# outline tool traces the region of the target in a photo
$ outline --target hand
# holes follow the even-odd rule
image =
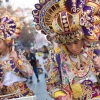
[[[13,59],[15,62],[18,58],[16,51],[13,51],[10,53],[10,57],[13,58]]]
[[[94,58],[94,64],[97,66],[95,67],[99,67],[100,69],[100,57],[96,56],[98,57]]]
[[[0,81],[0,89],[4,88],[3,87],[2,83]]]

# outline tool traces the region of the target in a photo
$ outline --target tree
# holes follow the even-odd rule
[[[19,18],[19,19],[22,23],[22,27],[21,34],[19,40],[21,40],[23,45],[23,46],[27,47],[31,47],[31,44],[34,44],[34,34],[36,34],[36,31],[34,27],[30,26],[32,24],[30,23],[25,23],[24,20],[26,17],[24,16],[18,16],[17,13],[18,10],[21,10],[21,8],[19,8],[15,10],[12,10],[14,9],[10,6],[7,6],[7,8],[3,7],[0,8],[0,12],[1,16],[6,12],[7,12],[12,15],[20,17]]]
[[[30,48],[32,45],[33,44],[34,46],[35,34],[37,33],[34,27],[30,26],[31,27],[28,27],[29,23],[27,24],[28,23],[24,23],[22,30],[21,35],[19,39],[21,40],[24,47],[26,47]]]

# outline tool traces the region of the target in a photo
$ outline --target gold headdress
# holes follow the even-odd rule
[[[36,28],[37,30],[41,30],[41,32],[43,32],[45,34],[50,34],[54,32],[52,28],[52,22],[54,18],[58,15],[58,13],[62,11],[62,10],[59,5],[59,0],[39,0],[39,4],[35,4],[35,6],[36,10],[33,10],[32,13],[34,18],[34,22],[38,23],[36,24]]]
[[[36,4],[35,6],[37,10],[33,10],[34,21],[37,23],[36,26],[37,27],[38,25],[38,29],[40,29],[42,33],[49,34],[51,34],[55,32],[57,36],[55,37],[57,40],[59,42],[64,44],[69,42],[73,42],[75,40],[80,39],[84,37],[92,41],[97,41],[98,39],[99,30],[98,25],[100,22],[100,18],[97,16],[99,8],[99,5],[95,3],[91,2],[90,2],[87,0],[48,0],[44,0],[44,3]]]
[[[21,30],[21,22],[19,22],[18,18],[10,15],[11,14],[4,14],[0,19],[0,38],[6,41],[6,43],[10,45],[11,43],[12,45],[12,38],[18,38],[20,34]]]

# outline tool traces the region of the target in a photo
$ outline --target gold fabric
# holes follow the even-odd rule
[[[79,83],[71,85],[71,87],[73,94],[74,98],[78,98],[83,96],[83,92],[82,89],[81,84],[77,84]]]
[[[20,82],[22,83],[16,82],[11,86],[3,86],[3,89],[1,91],[2,94],[0,95],[6,95],[16,93],[14,95],[6,96],[4,97],[6,98],[10,98],[8,99],[14,98],[18,98],[20,96],[31,96],[35,94],[27,87],[27,86],[25,82]]]

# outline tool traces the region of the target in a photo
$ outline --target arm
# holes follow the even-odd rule
[[[17,55],[17,54],[14,50],[11,54],[11,58],[12,57],[14,62],[16,66],[24,77],[32,76],[33,72],[32,68],[28,60],[26,60],[26,57],[22,55]]]
[[[50,69],[48,73],[48,78],[46,79],[47,89],[48,93],[49,91],[50,96],[56,100],[59,100],[57,99],[61,100],[66,99],[67,100],[71,100],[71,96],[69,88],[69,83],[66,83],[66,85],[62,85],[62,82],[60,70],[59,66],[60,64],[58,61],[57,64],[52,60],[50,60],[49,64],[48,64],[50,68],[48,69]]]
[[[93,59],[94,67],[91,69],[95,69],[93,71],[96,76],[99,83],[100,83],[100,48],[95,48],[93,54],[94,61]]]
[[[0,80],[0,89],[4,88],[3,87],[3,86]]]
[[[93,55],[94,61],[94,63],[96,67],[100,68],[100,49],[94,49]]]
[[[33,74],[33,70],[31,65],[27,59],[26,61],[26,57],[22,55],[21,54],[21,58],[20,56],[17,62],[17,66],[20,71],[25,77],[32,76]]]

